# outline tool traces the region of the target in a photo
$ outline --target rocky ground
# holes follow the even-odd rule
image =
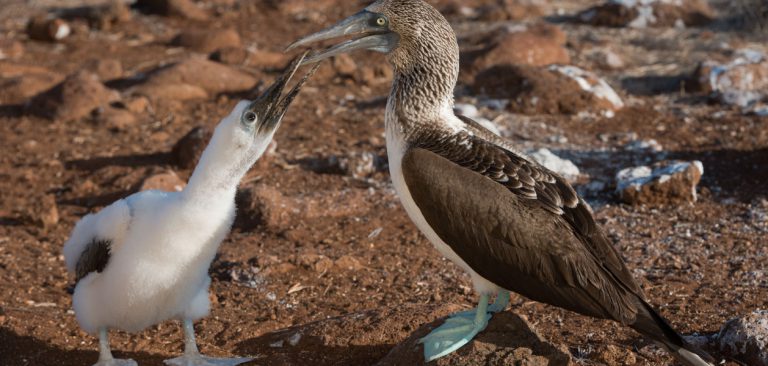
[[[529,151],[569,177],[594,208],[596,216],[653,303],[683,333],[729,365],[767,365],[768,299],[768,105],[768,28],[765,1],[624,0],[605,3],[595,0],[430,1],[448,17],[460,37],[463,73],[456,91],[458,110],[494,128],[523,151]],[[71,308],[72,279],[66,274],[61,248],[76,220],[119,198],[143,189],[181,189],[212,129],[237,101],[274,78],[292,56],[281,52],[291,41],[353,13],[366,2],[334,0],[139,0],[132,2],[97,0],[2,0],[0,9],[0,365],[88,365],[97,359],[97,339],[80,331]],[[251,355],[255,365],[409,365],[421,363],[417,340],[449,314],[475,305],[476,297],[466,276],[456,266],[442,259],[404,214],[388,178],[382,115],[392,73],[381,54],[360,53],[326,62],[292,106],[268,154],[241,183],[237,223],[211,267],[213,308],[211,316],[196,324],[202,351],[214,355]],[[666,365],[675,363],[663,351],[616,323],[590,319],[513,295],[512,305],[467,347],[436,363],[443,365]],[[182,335],[178,323],[168,321],[138,334],[112,333],[115,354],[154,366],[182,351]]]

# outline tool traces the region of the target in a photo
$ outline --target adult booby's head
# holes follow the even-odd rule
[[[196,186],[204,191],[215,186],[232,188],[261,156],[268,147],[286,112],[304,84],[317,68],[317,65],[310,71],[289,91],[283,95],[286,86],[301,65],[307,54],[307,52],[293,61],[273,84],[252,101],[242,101],[219,123],[209,144],[206,148],[196,169],[189,181],[190,192],[197,192]]]
[[[351,39],[308,57],[303,63],[317,62],[326,58],[360,49],[365,49],[386,53],[394,72],[394,82],[389,98],[398,114],[404,117],[401,122],[415,126],[429,124],[443,115],[452,113],[454,100],[453,95],[459,72],[459,49],[456,37],[449,23],[435,8],[422,0],[379,0],[356,14],[326,29],[302,38],[288,47],[290,49],[340,37],[350,37]]]
[[[412,68],[426,64],[432,64],[451,74],[458,74],[459,51],[455,35],[448,22],[435,8],[420,0],[378,0],[360,12],[342,21],[331,27],[300,39],[288,47],[290,49],[323,41],[347,36],[351,39],[307,58],[304,63],[316,62],[326,58],[360,49],[364,49],[386,53],[396,72],[404,72]]]

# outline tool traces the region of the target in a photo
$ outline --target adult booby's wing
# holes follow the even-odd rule
[[[643,294],[616,251],[597,226],[587,205],[581,201],[571,186],[556,174],[495,143],[483,128],[469,119],[468,131],[449,136],[437,131],[423,133],[408,150],[402,160],[402,171],[411,196],[432,228],[461,258],[479,274],[498,285],[533,299],[591,316],[614,319],[626,324],[634,323]]]

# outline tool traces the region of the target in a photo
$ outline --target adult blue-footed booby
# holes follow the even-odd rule
[[[446,19],[431,6],[420,0],[379,0],[360,12],[331,27],[296,41],[290,48],[344,36],[352,38],[304,60],[309,63],[357,49],[367,49],[385,53],[394,70],[394,78],[385,113],[386,137],[390,171],[394,186],[410,218],[440,252],[469,273],[480,300],[476,310],[455,315],[423,339],[425,358],[429,361],[453,352],[485,328],[492,313],[503,310],[508,302],[509,289],[532,299],[591,316],[619,321],[660,344],[686,365],[711,365],[712,358],[685,341],[645,300],[645,296],[615,249],[595,222],[590,208],[564,179],[515,150],[511,143],[493,134],[474,121],[453,113],[453,92],[459,73],[459,50],[455,34]],[[489,306],[488,299],[495,294],[496,302]]]
[[[235,365],[251,360],[247,358],[218,359],[201,356],[196,345],[193,322],[208,315],[210,307],[208,269],[220,244],[230,230],[235,214],[235,193],[240,180],[265,151],[290,104],[315,69],[309,72],[281,99],[282,92],[300,64],[303,56],[294,61],[280,78],[254,102],[242,101],[219,123],[211,140],[183,191],[170,193],[155,191],[140,192],[115,202],[97,213],[85,216],[78,222],[63,249],[68,271],[77,277],[73,303],[78,322],[86,332],[99,334],[100,348],[99,366],[135,366],[135,361],[113,359],[108,343],[108,330],[113,327],[134,333],[162,321],[174,318],[182,320],[185,337],[185,355],[164,362],[169,365],[188,366]]]

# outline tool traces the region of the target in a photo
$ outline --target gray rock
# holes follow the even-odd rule
[[[465,116],[473,119],[478,116],[479,116],[479,112],[476,106],[471,104],[461,103],[457,103],[454,107],[454,113]]]
[[[454,112],[459,115],[467,117],[477,122],[484,127],[496,135],[501,136],[501,133],[497,125],[493,122],[481,116],[479,111],[476,106],[469,104],[459,103],[454,106]]]
[[[663,161],[650,166],[643,166],[628,168],[619,171],[616,177],[617,183],[617,192],[622,201],[629,204],[670,204],[684,202],[695,202],[697,198],[696,187],[700,180],[703,173],[703,164],[699,161]]]
[[[718,335],[718,345],[721,351],[726,354],[749,365],[756,366],[768,366],[768,311],[764,310],[757,310],[743,317],[729,320],[721,329]]]
[[[759,115],[766,106],[760,102],[768,97],[768,55],[761,51],[753,49],[740,49],[734,53],[732,59],[725,63],[708,60],[699,65],[692,78],[694,90],[713,94],[724,104],[733,105],[743,108],[746,113],[753,112]]]
[[[663,151],[663,146],[654,139],[644,139],[642,140],[634,140],[630,142],[625,145],[625,149],[631,151],[649,151],[658,152]]]
[[[565,159],[559,157],[546,148],[543,148],[529,153],[529,156],[536,160],[540,164],[553,171],[559,174],[567,179],[572,180],[578,177],[580,173],[579,169],[572,161]]]

